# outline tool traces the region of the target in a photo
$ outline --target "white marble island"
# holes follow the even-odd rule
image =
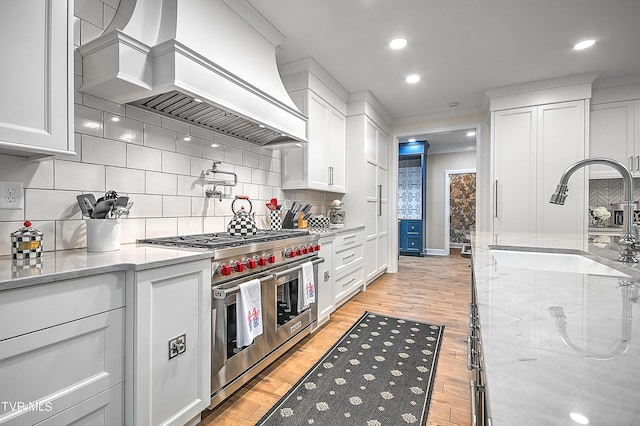
[[[618,262],[601,257],[615,258],[617,250],[614,237],[608,245],[605,239],[590,243],[585,236],[513,234],[496,235],[478,232],[472,237],[473,267],[486,379],[488,409],[492,425],[576,425],[587,420],[592,425],[640,425],[640,304],[638,300],[640,272],[640,266],[628,267]],[[491,254],[497,245],[503,248],[537,248],[544,252],[585,253],[609,271],[596,270],[600,275],[584,273],[580,267],[574,272],[568,272],[573,262],[568,256],[555,266],[538,258],[531,258],[531,262],[520,263]]]

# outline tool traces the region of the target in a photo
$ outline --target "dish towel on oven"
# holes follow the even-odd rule
[[[302,266],[298,287],[298,312],[308,308],[310,304],[315,302],[315,284],[313,266],[312,262],[305,262]]]
[[[236,297],[236,310],[237,320],[236,335],[237,341],[236,346],[240,348],[251,344],[255,338],[263,333],[263,327],[261,307],[261,284],[259,279],[255,279],[239,285],[240,290]]]

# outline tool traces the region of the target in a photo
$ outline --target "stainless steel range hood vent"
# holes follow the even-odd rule
[[[277,45],[285,38],[244,0],[120,0],[118,11],[111,25],[102,36],[79,47],[82,60],[83,79],[80,91],[122,104],[130,104],[266,147],[272,147],[293,142],[306,142],[306,116],[300,112],[284,88],[277,67],[275,55]]]
[[[221,133],[266,147],[283,145],[287,143],[297,143],[301,142],[277,131],[267,128],[263,125],[253,122],[236,114],[224,110],[200,100],[176,91],[170,92],[130,103],[131,105],[190,123],[205,127],[217,132]]]

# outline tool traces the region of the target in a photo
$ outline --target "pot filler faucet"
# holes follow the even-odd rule
[[[633,194],[633,179],[629,170],[621,162],[606,158],[592,158],[590,159],[580,160],[568,168],[561,177],[558,185],[549,202],[555,204],[563,205],[567,196],[568,186],[568,181],[572,174],[579,169],[586,166],[596,164],[608,165],[618,171],[621,175],[623,180],[624,203],[623,220],[623,233],[618,242],[620,250],[620,256],[617,261],[629,263],[637,263],[638,261],[635,256],[636,252],[640,251],[640,243],[636,241],[633,231],[633,217],[634,213]]]

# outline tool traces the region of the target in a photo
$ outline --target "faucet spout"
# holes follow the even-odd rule
[[[560,179],[557,187],[550,200],[550,203],[563,205],[567,197],[568,187],[568,181],[572,174],[582,167],[597,164],[606,165],[616,170],[622,176],[624,197],[623,226],[624,231],[619,241],[620,250],[621,254],[618,260],[622,262],[636,263],[635,252],[640,248],[634,237],[633,230],[634,202],[633,204],[633,178],[630,171],[621,163],[615,160],[604,158],[591,158],[578,161],[569,167],[563,174]]]

